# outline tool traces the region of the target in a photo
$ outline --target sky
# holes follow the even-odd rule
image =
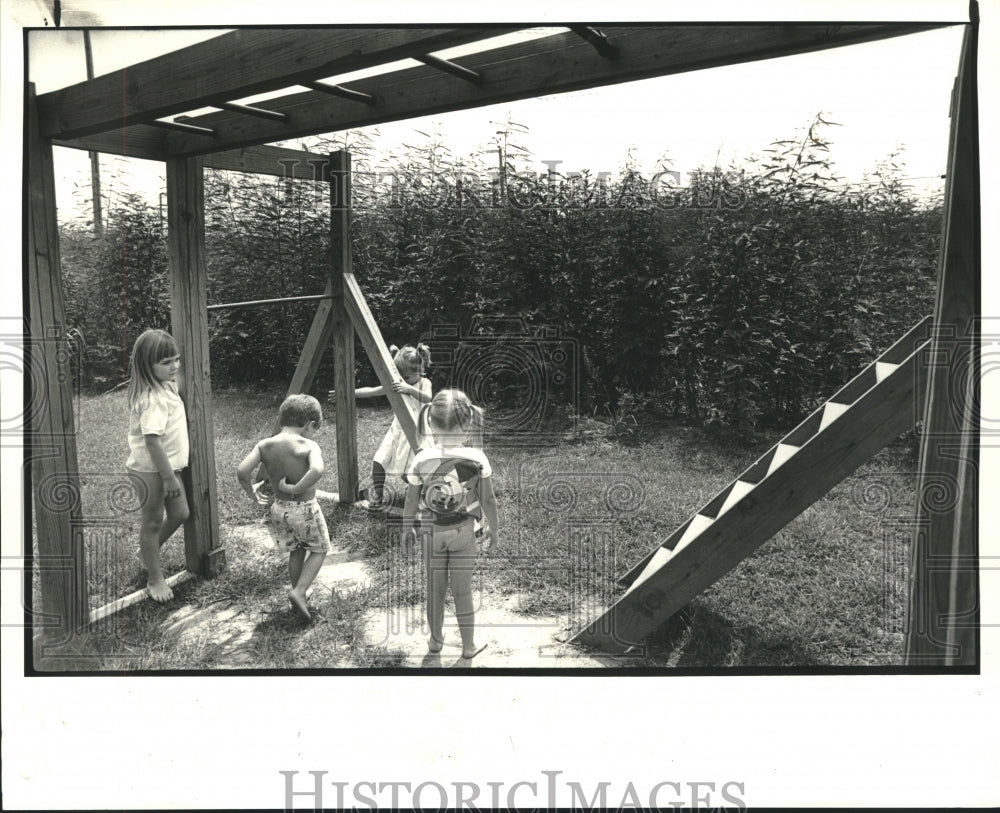
[[[706,677],[354,677],[142,677],[24,678],[18,584],[24,485],[17,482],[23,453],[18,437],[3,433],[3,512],[3,601],[3,781],[5,806],[13,809],[280,808],[284,803],[280,770],[325,771],[327,781],[341,780],[542,781],[541,769],[646,788],[655,781],[739,781],[749,806],[996,806],[1000,801],[995,768],[1000,761],[999,592],[997,588],[997,500],[983,500],[981,521],[983,671],[975,676],[842,675]],[[846,176],[869,168],[899,142],[906,143],[910,175],[936,175],[944,169],[948,97],[957,62],[957,35],[947,31],[783,60],[708,71],[588,95],[439,118],[458,146],[460,129],[474,145],[489,120],[511,116],[531,128],[531,145],[539,159],[563,160],[566,168],[612,169],[633,142],[649,161],[668,148],[679,172],[722,153],[740,156],[802,126],[820,109],[844,126],[832,132],[834,156]],[[782,0],[532,3],[509,0],[489,18],[551,23],[566,19],[695,20],[825,20],[965,19],[966,0],[841,0],[835,3]],[[483,4],[285,2],[65,0],[63,20],[119,26],[256,23],[468,21],[483,17]],[[0,136],[6,171],[0,194],[4,330],[20,341],[21,269],[22,25],[41,26],[52,5],[41,0],[0,0]],[[1000,321],[1000,250],[988,224],[1000,222],[997,194],[1000,80],[1000,0],[983,0],[980,68],[984,318]],[[1000,363],[983,364],[983,424],[980,465],[983,493],[994,493],[999,469]],[[0,343],[4,429],[21,417],[21,385],[6,345]],[[54,51],[30,69],[39,78],[47,66],[66,81],[71,70],[82,74],[82,47],[72,54],[57,69]],[[1000,330],[994,330],[983,350],[1000,359]],[[151,57],[149,40],[121,51]],[[102,45],[96,58],[111,58]]]
[[[819,52],[664,77],[385,124],[368,130],[381,154],[425,141],[423,134],[439,133],[456,157],[483,152],[500,124],[509,120],[529,128],[520,142],[533,155],[523,168],[544,172],[544,161],[558,161],[558,171],[617,172],[628,156],[650,175],[664,158],[666,167],[684,175],[702,165],[740,163],[767,148],[773,139],[800,136],[817,114],[838,124],[825,129],[835,167],[845,181],[856,181],[900,149],[905,176],[917,195],[942,189],[946,160],[951,85],[958,63],[962,29],[956,27]],[[39,94],[86,79],[83,36],[79,31],[33,31],[28,44],[28,75]],[[221,33],[217,31],[125,31],[96,31],[92,36],[95,72],[99,75]],[[84,152],[57,148],[55,156],[62,216],[85,216],[91,166]],[[104,185],[105,199],[131,188],[143,192],[154,202],[163,182],[162,166],[158,163],[102,156],[102,178],[115,171],[120,186]]]

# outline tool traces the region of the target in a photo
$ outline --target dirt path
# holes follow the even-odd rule
[[[365,613],[363,627],[364,645],[380,647],[402,656],[399,666],[415,668],[459,668],[518,669],[595,668],[622,665],[621,659],[583,651],[560,640],[566,636],[567,626],[564,618],[526,616],[517,612],[518,597],[483,594],[479,599],[476,617],[477,644],[486,644],[486,649],[472,661],[461,658],[461,644],[451,608],[446,612],[444,649],[438,654],[429,653],[422,606],[384,606]],[[164,624],[164,634],[176,636],[178,645],[199,645],[211,652],[211,668],[245,668],[251,659],[248,645],[259,622],[229,601],[220,601],[203,607],[183,606],[169,615]],[[310,603],[322,610],[330,593],[348,593],[371,585],[373,579],[368,565],[360,555],[334,546],[328,555],[312,587]],[[267,552],[272,544],[267,528],[260,523],[232,529],[242,543]]]

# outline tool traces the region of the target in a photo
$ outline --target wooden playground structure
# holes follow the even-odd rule
[[[343,151],[324,156],[269,146],[271,142],[549,94],[868,42],[956,24],[942,23],[663,25],[610,26],[570,25],[547,37],[496,46],[489,41],[512,27],[242,29],[61,90],[37,95],[30,84],[26,94],[26,258],[31,318],[26,353],[31,369],[30,462],[45,636],[58,644],[94,620],[86,596],[72,385],[60,343],[67,329],[61,281],[52,148],[59,146],[161,161],[166,165],[172,332],[186,355],[181,373],[192,446],[186,485],[191,513],[184,530],[187,573],[213,577],[226,564],[219,541],[208,326],[208,310],[234,305],[206,301],[203,169],[223,169],[329,182],[331,198],[331,261],[329,277],[288,391],[308,391],[325,348],[335,353],[337,476],[340,499],[351,502],[358,488],[353,385],[355,331],[411,443],[416,443],[413,415],[390,385],[398,374],[352,271],[350,242],[351,156]],[[919,418],[923,422],[917,504],[914,509],[906,661],[909,666],[978,666],[978,372],[980,241],[976,76],[977,28],[973,3],[953,93],[944,218],[935,312],[888,350],[623,577],[628,590],[607,612],[576,634],[577,641],[618,652],[643,638]],[[323,79],[404,59],[421,63],[340,85]],[[77,500],[39,500],[40,484],[56,482]],[[308,89],[250,105],[233,101],[298,85]],[[952,492],[945,504],[932,504],[923,495],[944,483]],[[479,44],[481,49],[455,57],[447,50]],[[217,112],[185,116],[205,106]]]

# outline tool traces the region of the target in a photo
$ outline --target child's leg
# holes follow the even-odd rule
[[[310,551],[306,556],[304,562],[300,567],[300,571],[298,577],[294,583],[291,592],[295,593],[304,600],[308,589],[315,579],[325,559],[326,553],[319,551]]]
[[[384,493],[384,486],[386,479],[386,469],[378,462],[373,460],[372,465],[372,487],[369,495],[369,499],[372,504],[376,504],[381,503]]]
[[[445,599],[448,583],[448,551],[434,552],[433,532],[423,534],[424,559],[426,582],[426,614],[430,632],[429,646],[433,652],[440,650],[443,640],[443,626]]]
[[[291,587],[294,588],[299,581],[302,571],[306,553],[305,549],[294,549],[289,556],[289,579]]]
[[[169,537],[188,519],[190,512],[187,500],[186,490],[182,487],[181,491],[178,497],[171,499],[165,499],[166,517],[159,534],[159,545],[162,546]],[[179,472],[174,472],[178,480],[183,483]]]
[[[458,551],[451,551],[448,556],[449,577],[455,606],[455,613],[462,641],[464,658],[472,658],[484,647],[477,647],[474,638],[475,615],[472,586],[476,556],[476,544],[473,536],[471,544]]]
[[[172,590],[165,582],[160,558],[161,532],[164,527],[164,507],[165,499],[162,479],[158,473],[139,472],[129,471],[129,475],[134,481],[137,492],[142,501],[140,519],[141,524],[139,541],[141,558],[147,571],[147,591],[154,600],[161,603],[171,600],[173,596]]]
[[[305,555],[304,561],[299,557],[298,575],[296,579],[288,593],[289,600],[295,610],[304,619],[310,622],[311,618],[306,601],[306,592],[316,576],[326,556],[325,552],[319,551],[313,551]],[[293,552],[306,554],[302,550]]]

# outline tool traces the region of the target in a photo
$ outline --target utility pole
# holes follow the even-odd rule
[[[93,215],[93,227],[95,236],[99,236],[103,233],[99,154],[94,151],[89,151],[91,170]],[[83,30],[87,77],[88,80],[93,79],[94,75],[92,50],[89,30]]]

